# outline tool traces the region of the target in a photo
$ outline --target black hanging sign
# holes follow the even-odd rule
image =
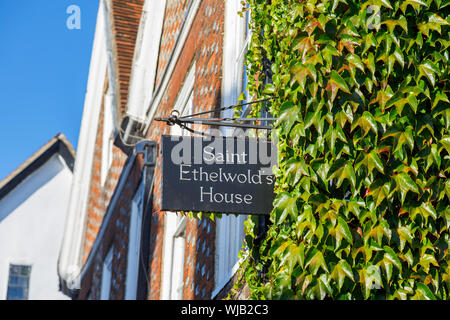
[[[239,139],[234,137],[224,137],[162,136],[162,211],[184,211],[247,214],[269,214],[272,209],[274,180],[272,168],[276,163],[276,149],[269,141],[252,138]]]

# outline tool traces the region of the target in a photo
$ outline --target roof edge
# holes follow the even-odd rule
[[[74,148],[64,134],[58,133],[30,157],[5,178],[0,183],[0,200],[4,197],[22,182],[26,178],[33,173],[49,160],[51,156],[57,153],[60,154],[64,161],[71,171],[73,171],[75,152]]]

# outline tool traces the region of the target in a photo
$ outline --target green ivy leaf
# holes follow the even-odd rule
[[[309,176],[308,169],[304,159],[298,159],[292,158],[287,162],[286,167],[287,167],[286,172],[286,176],[290,178],[292,185],[295,185],[300,179],[303,175]]]
[[[443,91],[438,91],[433,101],[432,110],[435,108],[440,101],[448,103],[450,103],[450,102],[446,94],[447,93],[441,92]]]
[[[394,153],[400,150],[404,144],[408,144],[407,145],[410,149],[412,151],[414,147],[414,139],[412,129],[411,127],[407,127],[405,131],[402,131],[395,129],[387,131],[381,140],[388,139],[386,138],[393,137],[394,139]]]
[[[350,94],[350,92],[347,84],[343,78],[334,70],[332,70],[330,74],[330,78],[327,85],[325,89],[326,89],[331,102],[333,102],[335,98],[338,91],[339,90],[343,91],[346,93]]]
[[[319,268],[322,268],[325,272],[329,273],[327,265],[323,256],[322,252],[314,248],[308,252],[308,256],[306,260],[305,268],[310,268],[312,275],[316,275]]]
[[[330,276],[327,274],[323,274],[319,277],[317,286],[316,288],[317,296],[322,300],[328,295],[332,296],[333,295],[333,291],[330,285]]]
[[[419,263],[423,268],[424,272],[428,274],[429,273],[430,265],[431,264],[435,266],[435,267],[439,267],[439,265],[434,256],[430,254],[424,254],[420,259]]]
[[[338,264],[336,264],[331,275],[331,279],[337,280],[339,292],[341,290],[344,282],[345,276],[353,281],[355,281],[353,274],[352,268],[350,266],[345,260],[341,259]]]
[[[297,198],[286,192],[283,192],[276,197],[274,201],[274,205],[277,218],[277,223],[279,224],[283,222],[287,217],[289,214],[293,219],[297,219],[298,211],[296,202]]]
[[[406,11],[406,7],[409,5],[411,5],[417,13],[419,11],[421,6],[423,6],[427,7],[427,4],[424,2],[420,0],[408,0],[406,1],[402,1],[400,8],[405,15]]]
[[[410,191],[414,192],[418,194],[419,194],[419,189],[417,185],[411,178],[407,173],[402,172],[394,176],[394,180],[396,181],[397,186],[395,190],[399,189],[401,194],[401,202],[403,205],[407,192]]]
[[[356,178],[354,170],[350,161],[346,161],[343,159],[338,159],[332,166],[329,171],[328,174],[327,180],[329,181],[332,179],[337,179],[336,186],[338,188],[339,188],[344,180],[348,180],[354,189],[356,186]]]
[[[351,54],[346,57],[346,58],[349,63],[353,65],[359,69],[364,73],[365,68],[363,63],[360,58],[356,55]]]
[[[420,64],[418,68],[419,72],[419,79],[423,76],[425,76],[429,81],[434,88],[436,81],[436,75],[438,75],[439,77],[440,72],[439,68],[432,62],[428,60],[421,64]]]
[[[390,192],[390,184],[388,183],[386,183],[382,185],[374,188],[372,189],[371,190],[369,186],[369,190],[368,195],[373,197],[373,198],[376,202],[375,204],[377,208],[380,205],[383,200],[389,198]]]
[[[436,14],[431,14],[428,19],[428,22],[424,23],[420,23],[418,24],[418,28],[422,34],[423,34],[428,37],[429,37],[429,32],[430,30],[434,30],[441,34],[441,26],[444,26],[450,24],[444,19]]]
[[[338,221],[337,233],[338,233],[344,237],[350,244],[353,244],[353,238],[350,230],[347,223],[341,218],[339,216]]]
[[[391,263],[401,272],[402,270],[402,265],[400,260],[393,250],[389,247],[388,246],[384,246],[383,248],[385,252],[384,257],[384,259],[388,260]]]
[[[369,176],[372,173],[373,169],[377,169],[380,173],[384,173],[384,168],[383,164],[375,150],[373,150],[368,153],[361,154],[355,166],[355,170],[357,170],[362,166],[363,166],[368,169]]]
[[[411,267],[413,264],[414,260],[413,255],[411,251],[411,249],[407,249],[409,250],[403,255],[404,260],[408,263],[408,267]]]
[[[412,232],[411,232],[410,228],[405,226],[400,226],[402,227],[397,228],[397,232],[401,241],[400,250],[403,250],[405,243],[405,241],[411,244],[412,244],[413,238]]]
[[[428,286],[425,285],[421,283],[417,283],[416,287],[417,285],[416,294],[411,298],[414,300],[436,300],[436,298],[428,287]]]
[[[290,253],[292,257],[295,257],[302,269],[304,268],[305,258],[305,247],[304,243],[301,243],[297,246],[293,246],[292,250]]]
[[[277,126],[281,125],[286,132],[289,132],[294,123],[299,120],[299,110],[297,105],[294,105],[294,103],[290,101],[286,101],[280,108],[280,113],[278,118],[275,124],[275,126]]]
[[[439,141],[441,145],[445,148],[448,153],[450,153],[450,137],[449,135],[445,135],[445,137],[444,135],[440,141]]]
[[[366,111],[364,111],[361,117],[358,118],[352,125],[351,131],[353,131],[356,127],[360,127],[362,128],[364,132],[364,136],[366,136],[369,131],[373,131],[376,135],[378,133],[377,124],[372,114]]]

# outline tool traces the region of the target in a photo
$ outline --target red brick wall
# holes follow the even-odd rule
[[[142,173],[142,160],[137,158],[133,165],[129,175],[127,177],[117,201],[116,205],[113,210],[108,224],[103,227],[105,231],[97,249],[94,253],[93,261],[89,266],[82,280],[80,294],[78,298],[82,300],[87,299],[96,300],[100,298],[101,280],[102,274],[103,262],[110,248],[113,248],[112,272],[111,281],[111,291],[110,295],[111,299],[117,300],[124,299],[125,291],[128,246],[129,238],[129,226],[132,200],[141,181]]]
[[[221,104],[222,56],[224,20],[224,0],[202,0],[193,23],[160,104],[157,108],[156,116],[165,116],[170,113],[189,69],[195,61],[194,112],[219,108]],[[107,226],[102,226],[106,231],[103,238],[98,240],[100,244],[83,279],[79,299],[98,299],[100,295],[102,265],[109,248],[113,245],[114,251],[111,291],[111,298],[120,299],[124,298],[128,242],[128,229],[132,199],[138,186],[142,172],[142,164],[140,162],[134,165]],[[209,299],[214,286],[215,229],[215,223],[207,219],[188,219],[186,227],[186,242],[183,299]],[[150,233],[144,236],[149,237],[148,299],[161,299],[162,254],[164,233],[164,212],[160,211],[161,187],[160,156],[156,165]],[[103,217],[126,160],[126,156],[115,147],[113,165],[107,177],[107,190],[100,190],[100,198],[96,180],[100,178],[98,161],[101,161],[101,151],[95,155],[92,181],[92,193],[88,218],[89,234],[93,234],[92,238],[86,239],[86,260],[100,226],[98,220]],[[174,37],[181,25],[187,0],[168,0],[162,37],[161,48],[168,56],[175,46]],[[160,122],[152,122],[148,131],[147,138],[159,142],[161,134],[169,134],[169,126]],[[158,66],[158,81],[162,80],[167,62],[160,56]],[[101,147],[101,124],[104,122],[100,120],[96,149]],[[123,92],[121,86],[121,104],[125,105]],[[123,59],[133,58],[130,52]],[[130,3],[134,1],[126,1],[112,0],[117,2]],[[122,62],[122,66],[129,63]]]
[[[104,204],[101,200],[101,182],[100,174],[101,176],[102,145],[104,110],[104,99],[102,99],[102,103],[95,142],[95,146],[93,164],[91,171],[91,177],[89,198],[87,208],[87,222],[84,240],[84,249],[83,262],[86,261],[87,257],[94,242],[102,221],[104,212]],[[108,85],[106,81],[105,88]]]
[[[102,150],[104,107],[102,98],[102,103],[96,137],[93,164],[91,171],[90,189],[88,202],[83,251],[83,263],[87,261],[103,221],[104,216],[123,169],[127,156],[122,150],[114,146],[112,153],[112,162],[103,186],[101,182]],[[144,0],[111,0],[111,30],[113,35],[112,40],[116,67],[115,74],[118,91],[118,100],[117,117],[121,118],[126,106],[129,82],[136,38]],[[114,248],[112,293],[119,299],[123,294],[122,289],[126,272],[126,251],[128,247],[128,240],[129,208],[135,189],[136,176],[131,184],[130,182],[121,198],[123,202],[114,210],[115,217],[109,221],[115,226],[108,226],[108,230],[114,227]],[[110,246],[111,238],[108,236],[100,240],[101,244],[98,251],[93,253],[95,258],[87,277],[83,281],[81,298],[89,297],[96,300],[99,296],[101,269],[106,251]],[[108,74],[105,80],[104,96],[108,87]],[[133,192],[129,191],[130,187]]]
[[[186,75],[194,61],[196,66],[194,89],[194,112],[219,108],[221,104],[220,100],[221,84],[224,10],[224,1],[203,0],[202,1],[170,80],[166,91],[156,112],[157,116],[165,116],[169,114],[173,107]],[[186,241],[184,282],[183,299],[209,299],[214,286],[214,261],[215,223],[209,220],[188,220],[186,230]],[[149,299],[160,299],[161,287],[162,253],[164,230],[164,212],[160,212],[161,187],[161,179],[160,172],[158,169],[155,176],[154,195],[154,211],[151,238],[153,246],[150,269],[151,278],[149,294]],[[166,124],[159,122],[152,122],[148,133],[148,138],[159,142],[161,135],[170,133]],[[159,157],[158,162],[159,168],[161,159]]]
[[[111,30],[113,35],[112,40],[116,66],[116,80],[119,85],[118,116],[120,118],[125,110],[135,44],[144,0],[111,0],[111,15],[110,20],[112,23]],[[97,131],[90,185],[90,191],[87,210],[87,221],[85,230],[83,262],[85,262],[91,250],[93,244],[96,238],[108,204],[121,173],[126,159],[126,154],[116,147],[113,147],[113,157],[111,166],[108,170],[106,181],[102,187],[101,182],[102,150],[104,107],[103,98]],[[109,84],[107,75],[105,81],[104,95],[105,95]]]
[[[156,87],[160,81],[161,77],[166,66],[171,53],[175,45],[182,23],[184,15],[188,6],[189,0],[167,0],[166,4],[165,15],[163,23],[162,33],[159,52],[155,86]]]
[[[85,262],[89,255],[93,244],[96,238],[102,222],[106,209],[121,173],[124,163],[126,159],[126,155],[118,148],[114,146],[112,152],[112,161],[105,180],[104,185],[102,185],[101,178],[103,135],[104,104],[102,102],[95,144],[93,164],[91,176],[90,189],[87,211],[87,220],[84,241],[83,262]],[[106,92],[108,84],[106,80],[104,93]]]

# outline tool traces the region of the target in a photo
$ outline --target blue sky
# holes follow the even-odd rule
[[[76,149],[83,108],[99,0],[0,0],[0,181],[59,132],[63,132]],[[65,12],[70,5],[79,6],[81,14],[81,29],[67,29],[66,22],[71,15]]]

